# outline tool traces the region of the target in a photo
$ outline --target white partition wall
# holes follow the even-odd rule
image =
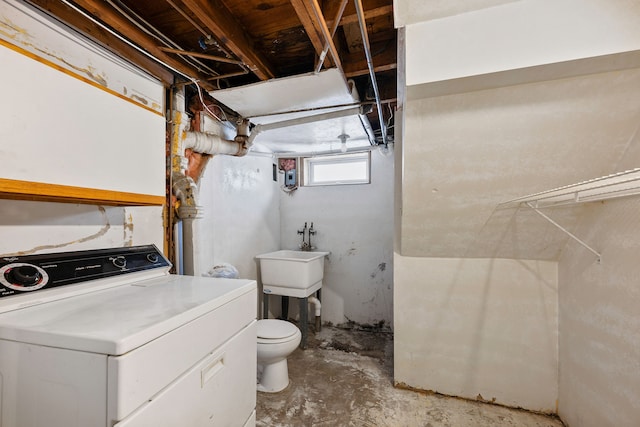
[[[120,194],[134,194],[126,201],[143,201],[156,206],[121,207],[101,205],[0,199],[0,254],[26,254],[150,244],[163,248],[163,203],[165,195],[165,150],[164,88],[161,83],[21,1],[0,0],[0,76],[3,82],[3,94],[0,98],[0,193],[11,193],[13,183],[31,197],[30,189],[42,185],[57,189],[48,199],[64,198],[69,188],[84,188],[83,197],[90,199],[95,194],[109,194],[110,202],[118,203]]]
[[[72,32],[21,3],[7,0],[0,3],[0,64],[0,75],[5,84],[0,102],[0,153],[4,161],[0,178],[161,196],[165,195],[165,120],[163,116],[164,89],[161,83],[143,74]]]

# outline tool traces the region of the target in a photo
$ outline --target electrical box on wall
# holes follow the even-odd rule
[[[297,166],[298,158],[279,158],[279,169],[284,172],[284,187],[291,189],[295,189],[297,186]]]
[[[285,171],[285,186],[288,187],[295,187],[296,185],[296,169],[293,169]]]

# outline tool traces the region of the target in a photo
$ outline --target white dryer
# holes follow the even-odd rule
[[[154,246],[134,247],[0,258],[0,427],[188,427],[211,426],[255,426],[256,389],[256,282],[251,280],[223,279],[169,275],[170,264]]]

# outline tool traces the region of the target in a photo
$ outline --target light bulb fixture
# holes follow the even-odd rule
[[[378,147],[380,153],[384,156],[390,156],[392,152],[391,149],[388,144],[379,144]]]
[[[344,153],[348,150],[347,149],[346,140],[350,137],[348,134],[344,134],[344,133],[338,136],[341,142],[341,152]]]

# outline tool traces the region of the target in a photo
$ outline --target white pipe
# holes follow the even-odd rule
[[[308,303],[314,304],[315,306],[315,324],[316,332],[320,332],[321,328],[321,304],[318,298],[311,296],[312,297],[308,297]]]
[[[203,212],[201,207],[197,206],[196,200],[197,192],[197,186],[192,178],[179,173],[174,172],[172,178],[173,184],[172,189],[175,196],[180,200],[181,204],[177,211],[177,215],[182,221],[182,249],[182,257],[183,261],[182,266],[182,273],[186,275],[195,275],[198,270],[197,262],[195,254],[198,252],[194,238],[194,221],[198,218],[202,217]]]
[[[308,297],[308,303],[316,305],[315,306],[315,315],[316,317],[320,317],[321,315],[321,304],[320,300],[315,297],[311,296],[312,297]]]
[[[356,107],[323,113],[321,114],[305,116],[288,120],[278,122],[263,124],[258,124],[253,130],[248,139],[250,145],[254,139],[260,132],[276,129],[305,124],[313,123],[321,121],[357,115],[361,114],[361,108],[358,106]]]
[[[194,238],[195,234],[194,225],[195,217],[187,217],[182,219],[183,251],[182,255],[183,259],[182,272],[183,275],[194,276],[198,270],[196,252],[197,254],[196,241]],[[177,209],[181,210],[182,208]]]
[[[189,148],[198,153],[209,154],[222,154],[238,156],[242,156],[246,154],[247,150],[243,141],[231,141],[223,139],[218,135],[200,132],[183,132],[183,148],[188,149]]]
[[[190,177],[178,172],[174,172],[172,175],[172,189],[173,193],[180,201],[183,206],[197,206],[196,198],[198,192],[198,188],[194,180]]]

